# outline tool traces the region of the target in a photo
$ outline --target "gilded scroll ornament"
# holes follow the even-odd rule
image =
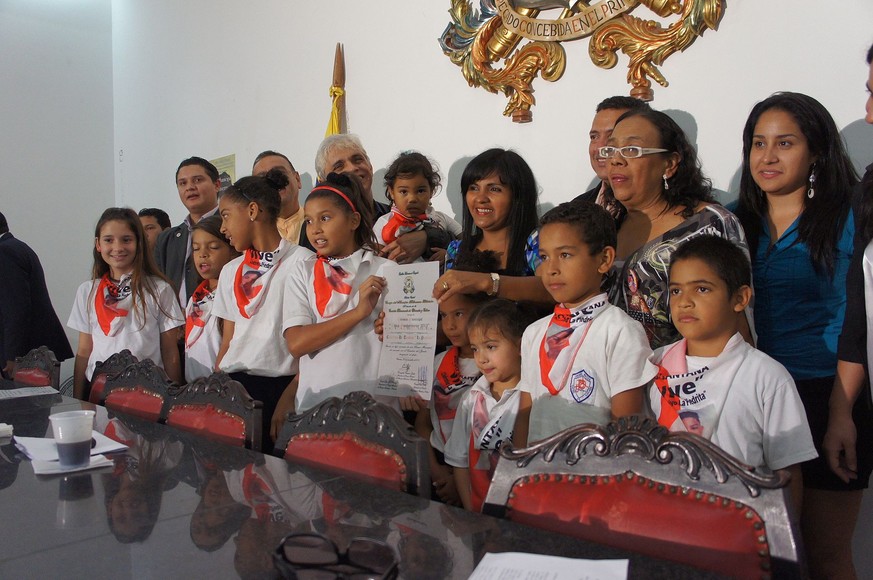
[[[532,83],[539,73],[546,82],[560,80],[565,68],[567,57],[561,42],[589,37],[589,54],[593,63],[607,70],[617,65],[619,49],[629,57],[628,76],[632,96],[648,101],[654,99],[650,78],[666,88],[668,82],[658,68],[673,53],[683,51],[708,29],[716,30],[724,12],[724,0],[602,0],[595,2],[564,0],[480,0],[477,12],[468,0],[452,0],[449,12],[452,19],[440,39],[442,50],[460,68],[470,87],[481,87],[492,93],[502,92],[509,100],[503,114],[518,122],[529,122],[532,118],[531,107],[535,104]],[[629,15],[641,4],[662,19],[679,18],[667,25]],[[542,10],[561,9],[555,20],[537,18]]]

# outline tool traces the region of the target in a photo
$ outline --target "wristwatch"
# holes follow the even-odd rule
[[[500,274],[492,272],[490,275],[492,282],[492,287],[490,292],[486,292],[488,296],[495,296],[498,294],[500,286]]]

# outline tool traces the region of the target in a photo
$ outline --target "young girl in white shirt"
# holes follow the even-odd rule
[[[447,231],[454,240],[460,236],[462,229],[459,223],[449,216],[434,209],[430,202],[440,186],[440,175],[428,158],[419,152],[410,151],[402,153],[394,160],[385,173],[386,196],[391,203],[391,212],[377,219],[373,229],[377,242],[386,245],[390,244],[403,234],[421,230],[427,225]],[[428,248],[432,253],[429,259],[442,259],[445,255],[445,248],[436,249]]]
[[[150,359],[163,368],[171,380],[182,383],[177,343],[178,329],[182,324],[183,318],[173,289],[164,276],[159,273],[147,248],[146,238],[137,214],[129,208],[108,208],[102,215],[96,226],[92,279],[79,286],[67,326],[80,332],[74,370],[74,396],[87,400],[89,383],[97,362],[105,360],[114,353],[127,349],[139,359]]]
[[[239,256],[239,252],[232,247],[227,239],[221,232],[221,216],[214,215],[202,219],[192,227],[192,257],[194,266],[203,280],[195,290],[186,307],[185,316],[185,379],[189,382],[201,377],[209,376],[213,371],[221,342],[221,328],[220,319],[213,314],[213,305],[221,271],[230,260]]]
[[[344,395],[376,381],[381,343],[373,330],[373,324],[381,309],[379,302],[386,283],[381,274],[384,267],[393,262],[374,254],[373,216],[370,204],[365,201],[360,181],[354,174],[331,174],[309,194],[304,207],[304,225],[309,241],[318,254],[298,264],[286,288],[283,328],[288,350],[300,361],[300,374],[295,406],[297,413],[305,412],[329,397]]]
[[[279,191],[288,186],[288,177],[276,168],[263,176],[243,177],[223,192],[219,201],[219,214],[222,220],[221,232],[228,238],[232,246],[243,255],[227,263],[221,272],[213,308],[215,316],[223,320],[222,342],[216,361],[216,368],[225,372],[242,384],[253,398],[263,402],[264,449],[271,451],[270,428],[274,413],[283,415],[285,409],[279,408],[279,400],[297,373],[297,361],[288,352],[282,339],[283,290],[297,262],[312,254],[309,250],[282,239],[276,227],[280,204]]]
[[[521,375],[521,340],[525,329],[535,318],[535,314],[520,304],[506,299],[496,299],[480,306],[471,315],[467,325],[469,340],[476,363],[482,375],[466,393],[457,410],[450,437],[445,445],[445,461],[454,467],[455,482],[464,507],[473,511],[481,511],[497,461],[499,448],[512,437],[519,406],[520,394],[518,387]]]

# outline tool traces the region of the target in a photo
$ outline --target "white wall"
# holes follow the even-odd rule
[[[30,245],[40,257],[56,312],[64,325],[69,315],[77,285],[89,278],[94,225],[103,209],[114,204],[113,145],[111,0],[0,0],[0,175],[0,209],[8,219],[12,233]]]
[[[416,148],[436,159],[441,165],[454,211],[458,209],[459,174],[468,158],[493,145],[515,148],[530,162],[541,185],[543,202],[558,203],[586,189],[594,176],[585,157],[587,133],[595,104],[605,96],[628,93],[625,56],[613,70],[597,69],[587,57],[587,40],[564,43],[569,62],[563,79],[553,84],[537,79],[533,124],[517,125],[501,115],[506,99],[467,86],[459,70],[443,55],[437,41],[449,21],[449,0],[364,2],[349,0],[264,0],[254,3],[225,0],[154,0],[147,2],[113,1],[115,148],[124,150],[124,161],[115,165],[119,202],[137,207],[154,204],[169,209],[175,222],[185,215],[172,183],[177,162],[192,154],[211,158],[236,152],[238,177],[249,173],[254,155],[266,148],[282,150],[312,180],[314,152],[324,133],[329,111],[328,95],[335,42],[345,43],[350,130],[361,135],[376,168],[385,168],[399,151]],[[671,83],[668,88],[655,87],[655,107],[672,111],[697,140],[705,168],[718,189],[729,190],[740,165],[741,128],[752,104],[777,90],[803,91],[817,97],[831,110],[840,127],[846,127],[859,165],[866,165],[873,157],[873,129],[863,125],[865,50],[873,40],[873,4],[868,0],[848,0],[831,9],[814,0],[731,0],[718,31],[709,31],[685,52],[669,58],[661,69]],[[448,210],[448,199],[443,195],[436,206]],[[642,5],[633,14],[652,16]]]

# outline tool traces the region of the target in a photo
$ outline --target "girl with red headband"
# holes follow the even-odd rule
[[[300,360],[300,374],[295,406],[297,413],[306,411],[330,396],[340,396],[374,383],[378,376],[378,366],[381,344],[373,329],[373,323],[381,310],[380,297],[387,283],[381,274],[385,266],[393,263],[374,254],[373,214],[370,204],[365,202],[360,181],[354,174],[331,174],[309,194],[304,207],[304,225],[309,240],[318,255],[296,265],[285,292],[283,329],[288,349],[292,355]]]

